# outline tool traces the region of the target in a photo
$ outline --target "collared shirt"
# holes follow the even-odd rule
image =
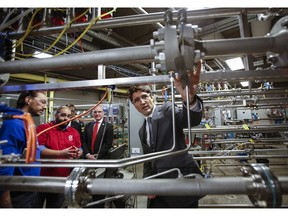
[[[146,139],[148,140],[146,140],[148,145],[150,145],[150,140],[149,127],[147,121],[147,120],[150,116],[152,118],[154,111],[156,106],[154,105],[153,109],[150,115],[148,116],[144,116],[144,117],[146,121],[146,132],[147,136]]]
[[[95,125],[96,122],[98,122],[98,130],[96,131],[99,131],[99,129],[103,121],[103,117],[102,119],[98,121],[94,120],[94,125]],[[94,126],[93,126],[93,127],[94,127]]]
[[[39,145],[43,147],[55,150],[61,150],[74,146],[80,149],[82,145],[80,139],[80,135],[77,130],[69,126],[64,129],[59,129],[58,127],[54,128],[51,129],[42,134],[38,137]],[[41,171],[41,176],[56,176],[67,177],[70,173],[71,172],[71,168],[42,168]],[[56,123],[57,122],[53,121],[48,123],[42,124],[37,127],[37,133],[52,126],[56,124]],[[66,158],[57,158],[60,159],[68,159]]]

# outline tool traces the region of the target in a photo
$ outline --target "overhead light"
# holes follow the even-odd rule
[[[33,57],[38,58],[47,58],[54,57],[52,55],[45,53],[37,51],[35,51],[33,55]]]
[[[241,87],[248,87],[249,85],[249,81],[243,81],[239,83],[243,86]]]
[[[237,70],[244,69],[244,65],[241,57],[237,57],[235,58],[234,58],[226,60],[225,61],[231,70],[234,70],[232,71]]]

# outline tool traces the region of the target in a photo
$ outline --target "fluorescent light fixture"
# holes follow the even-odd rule
[[[225,61],[231,70],[237,70],[244,69],[244,65],[242,60],[241,57],[239,57],[235,58],[226,60]]]
[[[48,58],[52,57],[52,55],[45,53],[37,51],[35,51],[33,55],[33,57],[38,58]]]
[[[239,83],[243,86],[241,87],[248,87],[249,86],[249,82],[247,81],[243,81]]]

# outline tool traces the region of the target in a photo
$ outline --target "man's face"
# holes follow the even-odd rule
[[[99,107],[97,107],[92,111],[93,117],[96,121],[100,121],[103,117],[104,116],[104,112],[102,108],[98,106]]]
[[[66,121],[71,118],[71,110],[67,107],[68,108],[64,108],[60,110],[60,112],[55,114],[55,120],[57,124],[61,123],[65,121]],[[59,127],[64,128],[70,123],[68,121],[67,123],[59,126]]]
[[[149,116],[152,112],[153,111],[154,103],[152,98],[150,94],[142,91],[136,91],[138,92],[134,92],[132,96],[132,102],[136,109],[145,116]]]
[[[70,107],[71,113],[71,117],[74,117],[76,115],[76,111],[74,107]]]
[[[28,99],[28,112],[33,116],[38,116],[42,115],[45,111],[47,107],[47,98],[45,94],[38,92],[36,97],[32,97]]]

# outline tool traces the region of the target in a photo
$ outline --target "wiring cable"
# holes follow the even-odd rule
[[[116,8],[113,8],[112,10],[99,16],[98,16],[91,21],[90,23],[77,39],[67,47],[60,52],[54,55],[54,56],[58,56],[62,54],[72,47],[74,45],[85,35],[92,25],[96,23],[97,21],[103,17],[104,17],[114,12],[115,10],[116,12]]]
[[[27,150],[26,154],[25,163],[28,163],[35,162],[36,156],[36,147],[37,149],[36,140],[36,127],[32,117],[30,113],[25,113],[22,115],[13,115],[12,118],[22,119],[24,123],[24,126],[26,138],[26,142]]]
[[[39,8],[41,9],[36,9],[35,14],[34,12],[30,20],[25,33],[17,42],[14,48],[16,48],[20,45],[22,44],[25,39],[33,29],[37,27],[43,23],[38,23],[34,25],[32,25],[34,19],[38,12],[39,12],[43,9]],[[16,54],[20,54],[22,53],[18,53]]]
[[[56,44],[60,39],[63,35],[73,22],[80,18],[82,16],[86,14],[89,10],[88,8],[87,10],[83,12],[83,13],[78,16],[73,18],[65,27],[61,32],[59,35],[51,45],[47,48],[42,51],[41,52],[41,53],[45,53],[49,51],[55,44],[56,46]],[[16,53],[19,55],[29,57],[33,56],[35,54],[26,54]]]
[[[62,54],[68,50],[78,42],[87,32],[91,27],[94,24],[100,19],[116,11],[116,8],[113,8],[112,10],[97,17],[93,19],[87,27],[76,40],[67,47],[58,53],[53,56],[58,56]],[[89,7],[88,9],[78,16],[73,18],[65,27],[56,39],[49,47],[42,51],[41,52],[41,53],[45,53],[49,51],[60,39],[73,22],[74,22],[84,15],[89,11]],[[20,40],[22,39],[22,41],[21,41],[22,43],[27,36],[32,30],[36,26],[32,26],[32,27],[28,32],[28,28],[24,35]],[[29,57],[30,57],[36,54],[29,54],[15,53],[18,55]],[[32,24],[32,19],[30,21]],[[16,47],[18,46],[20,45],[16,45]],[[39,25],[39,22],[38,24],[35,25]]]

